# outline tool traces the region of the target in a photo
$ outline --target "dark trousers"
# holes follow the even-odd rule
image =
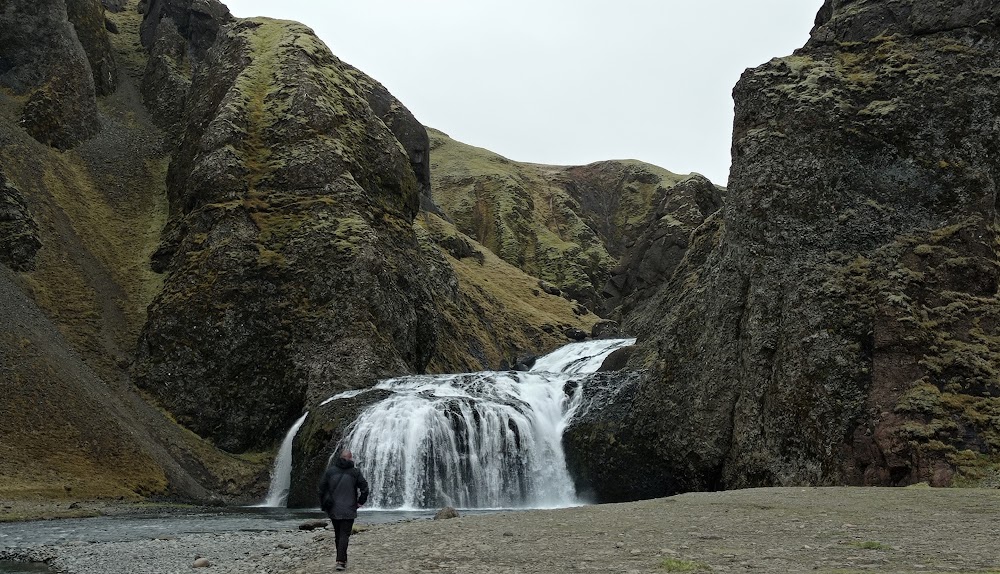
[[[337,553],[336,561],[341,562],[346,564],[347,560],[347,551],[349,539],[353,527],[354,519],[331,519],[334,528]]]

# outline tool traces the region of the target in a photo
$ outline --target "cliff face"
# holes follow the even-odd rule
[[[80,38],[92,39],[103,37],[98,33],[90,34],[89,26],[96,17],[103,25],[103,9],[100,4],[83,6],[84,2],[70,2],[74,9],[68,13],[66,1],[62,0],[40,4],[28,1],[12,0],[0,5],[0,83],[18,103],[21,126],[37,140],[60,149],[71,148],[99,131],[94,80],[91,63]],[[71,13],[81,24],[80,35],[70,18]],[[100,69],[108,61],[101,59],[94,62]],[[107,53],[98,54],[95,46],[95,56],[102,59]]]
[[[106,16],[100,5],[86,2],[32,4],[29,11],[15,1],[0,9],[0,49],[3,53],[0,77],[0,266],[0,316],[0,366],[4,400],[0,408],[0,496],[73,498],[172,495],[207,501],[214,494],[237,497],[267,469],[260,461],[246,461],[221,452],[170,421],[164,414],[144,401],[122,375],[132,359],[146,309],[162,283],[148,265],[167,215],[165,177],[166,161],[161,134],[153,125],[138,96],[135,78],[125,72],[97,91],[91,71],[108,70],[111,63],[125,62],[129,71],[138,59],[133,47],[140,21],[133,2],[126,11]],[[90,92],[76,90],[58,103],[43,131],[22,119],[33,94],[61,85],[91,85]],[[48,146],[64,142],[66,150]],[[84,32],[82,25],[100,23]]]
[[[363,98],[365,80],[353,76],[306,27],[294,23],[245,19],[225,28],[195,74],[188,97],[184,138],[173,158],[168,176],[168,190],[174,215],[156,261],[168,273],[164,289],[151,308],[134,373],[137,384],[153,392],[184,425],[234,451],[267,445],[281,436],[309,398],[325,398],[336,391],[363,386],[381,374],[423,371],[434,349],[436,318],[428,289],[419,282],[425,267],[411,224],[419,204],[419,186],[401,145]]]
[[[631,315],[626,322],[640,334],[643,346],[633,363],[651,369],[632,396],[618,399],[568,433],[568,443],[603,454],[600,460],[639,468],[627,497],[653,496],[686,489],[803,484],[903,485],[926,480],[936,485],[976,480],[996,465],[1000,355],[998,351],[997,172],[996,94],[1000,10],[991,2],[874,1],[826,2],[806,47],[746,72],[734,91],[736,106],[730,186],[723,218],[712,218],[695,233],[692,249],[647,309]],[[605,482],[593,486],[613,499],[622,489]],[[615,418],[623,409],[635,412],[627,425]]]

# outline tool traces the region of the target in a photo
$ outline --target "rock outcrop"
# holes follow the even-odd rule
[[[997,463],[1000,382],[1000,305],[997,298],[998,266],[996,93],[1000,85],[1000,9],[992,2],[970,1],[876,0],[845,2],[826,1],[806,47],[746,72],[737,86],[732,169],[724,217],[712,217],[694,233],[688,254],[645,311],[626,317],[627,328],[640,333],[641,347],[631,363],[651,366],[632,396],[621,396],[608,412],[631,412],[629,419],[607,416],[580,422],[568,431],[567,443],[587,450],[591,461],[637,471],[594,485],[598,499],[641,498],[685,490],[804,484],[901,485],[924,481],[938,486],[975,480]],[[579,472],[599,476],[593,462]]]
[[[0,6],[0,85],[25,100],[20,111],[20,125],[38,141],[60,149],[68,149],[89,138],[100,130],[93,73],[88,56],[69,17],[65,0],[41,3],[25,0],[11,0]],[[81,2],[73,12],[83,26],[89,26],[93,10],[102,9],[100,5],[83,6],[83,0],[70,0]],[[100,31],[82,28],[82,36],[94,41],[95,57],[101,50],[96,46],[102,32],[107,42],[102,16]],[[108,63],[99,59],[98,68]]]
[[[23,271],[33,269],[35,256],[41,245],[37,224],[31,216],[22,196],[18,189],[8,182],[0,171],[0,262],[16,271]]]
[[[118,69],[107,30],[104,6],[100,0],[66,0],[67,15],[75,30],[82,47],[87,55],[94,81],[95,90],[98,96],[108,96],[116,90],[118,79]]]
[[[171,164],[167,182],[174,218],[157,261],[168,271],[164,290],[152,306],[134,373],[137,384],[153,392],[182,423],[233,452],[269,445],[279,439],[310,398],[324,398],[337,391],[369,385],[380,376],[424,370],[434,349],[436,318],[429,291],[420,281],[424,264],[411,224],[419,205],[419,185],[403,148],[362,96],[364,88],[307,27],[294,23],[260,19],[240,21],[221,29],[217,43],[195,74],[187,101],[185,136]]]
[[[233,20],[228,8],[216,0],[151,0],[143,6],[144,16],[140,31],[140,41],[149,53],[142,84],[143,100],[162,128],[175,137],[182,138],[184,128],[182,124],[194,70],[205,58],[209,50],[215,42],[221,27]]]
[[[693,175],[671,187],[668,194],[661,196],[655,209],[643,223],[642,232],[632,232],[639,237],[623,248],[627,249],[602,290],[603,302],[602,309],[605,316],[644,312],[635,307],[643,307],[650,301],[650,297],[669,279],[688,251],[690,235],[710,216],[719,210],[723,203],[723,191],[701,175]]]

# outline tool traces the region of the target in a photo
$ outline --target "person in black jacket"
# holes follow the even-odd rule
[[[335,570],[346,570],[348,543],[357,514],[357,509],[368,501],[369,491],[368,483],[358,468],[354,465],[352,451],[343,449],[332,466],[327,469],[320,484],[319,495],[321,508],[330,518],[334,528],[337,553]]]

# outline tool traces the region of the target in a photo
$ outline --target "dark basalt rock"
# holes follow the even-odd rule
[[[159,27],[168,19],[187,42],[196,59],[202,59],[215,42],[221,27],[234,20],[227,6],[217,0],[149,0],[144,11],[144,17],[140,31],[140,41],[150,51],[159,37]]]
[[[33,269],[35,255],[42,245],[38,235],[38,226],[31,216],[20,192],[0,173],[0,262],[16,271],[25,271]]]
[[[42,3],[25,0],[9,0],[0,6],[0,85],[19,95],[28,96],[21,113],[20,126],[39,141],[60,149],[68,149],[100,131],[94,82],[88,57],[67,14],[67,6],[64,0]]]
[[[104,7],[100,0],[65,0],[68,18],[73,25],[82,46],[87,55],[93,76],[95,89],[98,96],[105,96],[113,93],[117,87],[118,77],[118,71],[108,33],[105,16]]]
[[[660,496],[684,490],[806,484],[904,485],[923,481],[946,486],[956,475],[972,481],[991,465],[999,446],[991,416],[1000,395],[1000,306],[997,299],[997,136],[1000,42],[997,5],[993,2],[863,1],[826,3],[806,48],[746,72],[735,89],[734,159],[725,209],[697,228],[670,279],[624,317],[625,330],[639,334],[639,346],[630,364],[652,366],[631,395],[612,396],[606,415],[596,414],[587,433],[571,433],[573,449],[601,453],[610,468],[643,468],[623,479],[589,474],[597,500]]]
[[[434,351],[436,314],[428,287],[420,279],[430,275],[411,223],[419,205],[420,185],[399,142],[364,97],[370,82],[336,59],[308,28],[294,23],[252,18],[221,28],[217,43],[197,69],[187,98],[185,132],[168,171],[168,192],[173,216],[156,260],[167,273],[163,291],[150,308],[133,373],[137,384],[153,393],[180,422],[232,452],[275,445],[305,405],[343,390],[363,387],[380,378],[423,371]]]
[[[724,192],[701,175],[693,175],[671,188],[669,194],[664,195],[645,223],[645,230],[640,233],[623,257],[619,265],[612,273],[602,292],[605,314],[628,314],[634,307],[644,305],[656,289],[668,280],[687,252],[690,234],[710,216],[722,207]]]
[[[340,399],[315,408],[309,415],[297,435],[293,447],[293,458],[292,481],[287,504],[291,508],[313,507],[318,506],[317,494],[319,482],[329,463],[332,456],[338,451],[347,429],[364,409],[391,396],[393,392],[374,388],[349,399]]]
[[[118,13],[124,11],[126,6],[126,0],[101,0],[103,5],[106,10],[111,12]]]
[[[145,8],[140,34],[142,44],[150,53],[143,79],[141,89],[144,101],[161,127],[178,138],[182,136],[184,113],[194,69],[204,61],[210,48],[215,42],[221,28],[233,19],[227,7],[216,0],[151,0]]]

